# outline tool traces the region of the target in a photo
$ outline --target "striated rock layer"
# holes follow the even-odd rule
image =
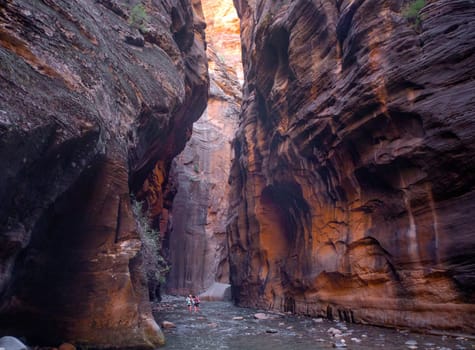
[[[238,82],[237,74],[243,74],[238,48],[239,42],[239,27],[238,20],[232,1],[215,1],[203,0],[203,8],[206,19],[207,54],[209,59],[210,91],[207,109],[193,127],[193,133],[185,149],[174,161],[172,176],[177,192],[172,205],[171,224],[167,233],[164,245],[171,268],[167,278],[166,291],[172,294],[200,293],[210,287],[216,282],[229,283],[229,272],[226,230],[229,202],[229,188],[228,180],[232,154],[231,145],[237,126],[237,121],[240,109],[241,87]],[[224,37],[232,48],[221,44]]]
[[[391,0],[343,1],[316,0],[279,1],[252,1],[235,0],[241,23],[245,79],[242,119],[235,143],[236,157],[232,171],[234,216],[229,227],[231,281],[234,296],[240,305],[272,308],[299,313],[380,325],[475,333],[475,218],[473,214],[475,207],[475,31],[475,4],[467,0],[430,0],[420,13],[421,26],[415,27],[404,17],[404,1]]]
[[[193,121],[199,117],[206,104],[208,85],[202,16],[199,2],[191,4],[185,1],[154,1],[143,8],[131,7],[128,1],[45,0],[40,2],[9,0],[3,2],[0,11],[0,213],[0,333],[27,337],[32,341],[49,345],[66,341],[98,348],[154,348],[163,342],[163,336],[151,314],[145,277],[142,271],[141,245],[130,205],[130,186],[138,190],[153,168],[160,167],[165,178],[172,158],[183,148]]]

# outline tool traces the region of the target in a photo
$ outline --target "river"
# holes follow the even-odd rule
[[[248,350],[282,350],[333,349],[337,347],[356,350],[369,349],[391,349],[452,350],[475,349],[475,340],[462,337],[451,337],[412,333],[406,330],[399,330],[339,322],[293,315],[274,313],[237,307],[227,302],[202,302],[199,312],[189,312],[185,305],[184,298],[166,296],[162,302],[155,305],[156,317],[159,322],[168,321],[174,323],[177,327],[169,329],[163,329],[168,343],[162,349],[176,350],[207,349]],[[269,319],[257,319],[253,316],[259,312],[264,313]]]

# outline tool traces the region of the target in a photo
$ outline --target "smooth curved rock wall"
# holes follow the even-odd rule
[[[475,20],[475,3],[465,0],[430,0],[420,13],[421,27],[411,24],[404,15],[406,0],[330,1],[236,0],[241,26],[245,80],[242,119],[235,143],[236,155],[232,170],[233,204],[229,235],[231,282],[234,296],[239,305],[268,308],[379,325],[471,333],[475,331],[474,227],[475,193],[474,189],[475,155],[475,37],[472,24]]]
[[[151,314],[145,277],[142,272],[141,245],[132,213],[129,193],[138,190],[157,163],[166,165],[184,147],[192,122],[198,118],[206,104],[208,85],[202,16],[199,2],[171,1],[147,2],[143,24],[131,19],[132,6],[126,1],[47,0],[40,1],[3,1],[0,10],[0,235],[0,329],[2,334],[24,336],[34,344],[57,345],[64,341],[100,348],[154,348],[164,342],[163,335]],[[169,169],[163,166],[165,178]]]

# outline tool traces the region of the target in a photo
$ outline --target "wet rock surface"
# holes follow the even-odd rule
[[[404,15],[406,1],[237,1],[236,5],[240,16],[245,83],[240,127],[236,140],[236,157],[231,175],[234,199],[229,233],[230,265],[234,296],[240,305],[275,309],[357,322],[428,329],[434,328],[474,334],[475,330],[474,260],[475,158],[475,69],[475,37],[472,24],[475,19],[474,3],[466,0],[430,0],[420,13],[421,27],[416,29]]]
[[[331,321],[325,319],[317,324],[309,317],[298,316],[262,311],[262,313],[271,315],[271,318],[258,320],[254,318],[255,310],[236,307],[229,303],[221,302],[202,302],[199,313],[190,313],[186,307],[184,299],[166,296],[163,303],[155,305],[156,317],[173,321],[177,327],[166,331],[167,344],[164,349],[184,350],[189,349],[223,349],[236,350],[240,349],[279,350],[330,349],[335,348],[336,344],[345,344],[348,349],[364,350],[382,348],[394,350],[408,350],[410,345],[416,344],[417,348],[422,350],[441,350],[472,349],[475,345],[474,340],[440,336],[418,334],[403,330],[398,331],[390,329]],[[341,331],[341,337],[334,337],[328,329],[335,329]]]

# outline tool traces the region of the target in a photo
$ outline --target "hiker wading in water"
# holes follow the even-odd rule
[[[194,307],[194,311],[197,312],[199,311],[200,301],[199,297],[193,295],[192,300]]]
[[[193,304],[194,306],[193,299],[193,298],[191,294],[186,298],[186,303],[190,312],[192,312]]]

